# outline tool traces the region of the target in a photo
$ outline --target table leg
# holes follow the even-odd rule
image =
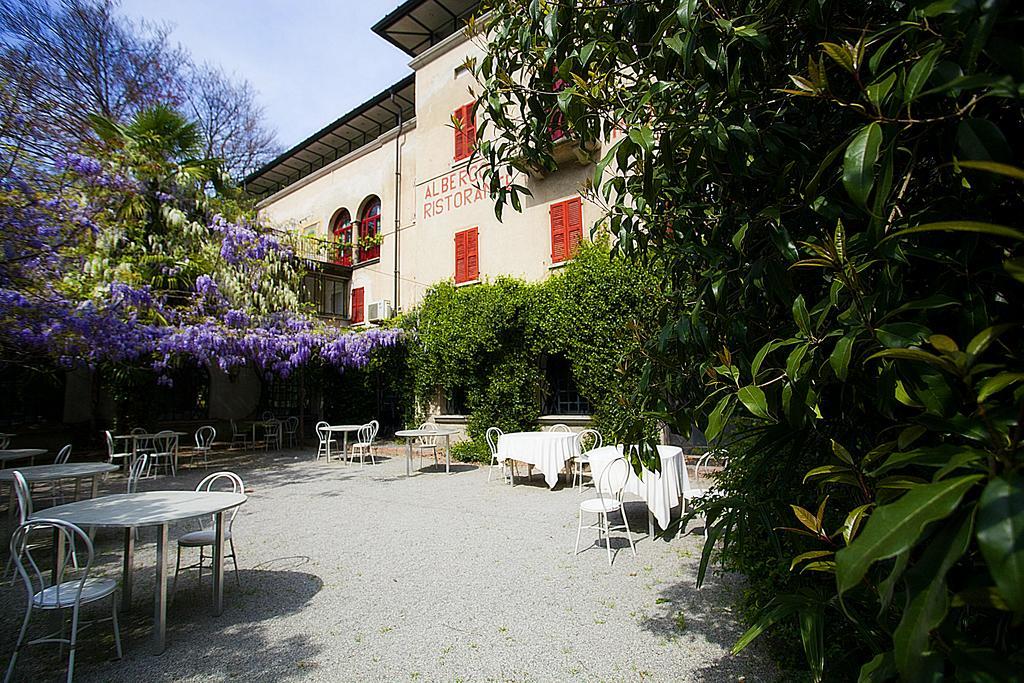
[[[91,493],[91,498],[96,498],[98,495],[98,491],[99,477],[94,475],[92,478]]]
[[[220,616],[223,611],[223,585],[224,563],[224,512],[222,511],[215,514],[215,535],[213,551],[213,592],[214,614]]]
[[[130,607],[132,595],[132,586],[133,564],[135,532],[134,528],[125,528],[122,582],[122,611],[128,611]]]
[[[450,435],[446,435],[446,474],[450,474]]]
[[[343,458],[346,464],[348,464],[347,443],[347,436],[348,432],[344,430],[343,435]]]
[[[158,654],[165,650],[166,640],[167,576],[167,562],[168,526],[165,522],[157,527],[156,587],[155,595],[154,634],[154,643]]]
[[[411,475],[412,451],[412,439],[407,439],[407,477]]]
[[[649,536],[653,539],[655,532],[655,520],[653,512],[649,510],[648,519],[649,517]]]

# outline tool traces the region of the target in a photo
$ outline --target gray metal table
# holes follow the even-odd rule
[[[107,463],[69,463],[67,464],[53,464],[0,470],[0,482],[11,484],[10,489],[9,518],[13,516],[16,505],[14,489],[12,482],[14,470],[20,472],[28,484],[48,482],[57,482],[68,479],[75,480],[75,500],[78,501],[80,481],[92,478],[91,497],[95,498],[98,491],[98,479],[100,475],[117,470],[117,466]]]
[[[394,432],[396,437],[406,438],[407,442],[407,476],[411,476],[411,470],[413,439],[423,436],[442,436],[446,439],[445,454],[445,469],[446,473],[450,473],[450,436],[457,432],[454,430],[438,430],[409,429]]]
[[[168,524],[172,522],[210,515],[215,517],[215,538],[213,550],[213,593],[214,613],[219,616],[223,611],[223,573],[224,513],[245,503],[248,498],[243,494],[219,492],[174,491],[156,491],[141,493],[112,495],[53,507],[32,515],[32,519],[58,519],[84,527],[123,528],[125,548],[123,567],[123,605],[126,610],[131,600],[134,541],[133,529],[150,526],[157,527],[157,540],[154,643],[159,654],[164,651],[166,644],[167,567]],[[64,544],[57,543],[55,566],[59,566]]]
[[[343,459],[348,462],[347,451],[347,434],[353,432],[358,432],[364,425],[344,424],[346,425],[333,425],[322,429],[330,433],[341,433],[343,436]],[[328,438],[327,445],[327,460],[329,463],[331,458],[330,443],[330,438]]]
[[[46,449],[32,448],[22,448],[20,449],[10,449],[0,450],[0,465],[7,467],[9,462],[18,460],[29,459],[30,465],[34,463],[34,458],[44,454],[48,451]]]

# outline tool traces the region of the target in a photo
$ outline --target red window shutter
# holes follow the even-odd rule
[[[352,290],[352,304],[351,323],[361,323],[364,319],[364,288],[356,288]]]
[[[476,122],[473,113],[475,103],[471,103],[455,109],[454,116],[455,120],[460,123],[455,129],[455,160],[460,160],[469,157],[472,153],[475,142],[476,134]]]
[[[574,258],[578,251],[578,246],[582,238],[583,229],[582,226],[582,213],[581,198],[577,197],[565,202],[566,222],[566,241],[568,258]]]
[[[455,234],[455,282],[459,283],[467,281],[467,257],[466,232],[460,232]]]
[[[478,279],[479,275],[478,243],[478,228],[474,228],[465,231],[466,251],[466,280],[470,281]]]
[[[566,258],[566,235],[565,202],[551,204],[549,211],[550,215],[551,239],[551,255],[552,263],[558,263],[563,262]]]

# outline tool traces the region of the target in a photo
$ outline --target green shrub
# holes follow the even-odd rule
[[[454,460],[465,462],[475,462],[487,464],[490,462],[490,451],[485,441],[481,440],[465,440],[451,444],[451,455]]]

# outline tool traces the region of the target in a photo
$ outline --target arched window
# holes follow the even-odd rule
[[[358,261],[361,262],[379,258],[380,254],[380,223],[381,203],[379,197],[372,196],[363,202],[363,207],[360,213]]]
[[[336,246],[336,250],[332,258],[333,262],[340,265],[349,266],[353,265],[353,252],[352,248],[353,236],[353,226],[350,212],[346,207],[337,211],[331,225],[331,231]]]

